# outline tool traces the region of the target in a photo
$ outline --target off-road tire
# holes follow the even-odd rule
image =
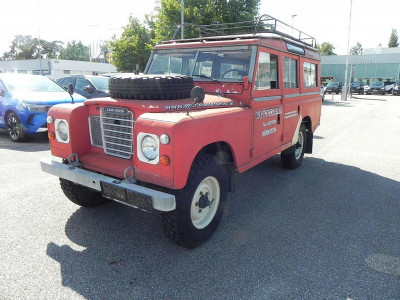
[[[109,83],[109,91],[112,98],[139,100],[172,100],[189,98],[191,90],[193,89],[194,85],[192,77],[173,75],[147,75],[143,76],[123,76],[111,77]]]
[[[26,136],[24,130],[23,131],[23,126],[19,118],[14,112],[10,112],[9,114],[8,112],[6,119],[6,123],[8,130],[8,134],[11,139],[15,142],[20,142],[24,140]]]
[[[306,128],[304,124],[305,123],[302,123],[299,130],[299,142],[289,148],[281,152],[281,160],[284,167],[288,169],[295,169],[301,165],[304,156],[306,144]]]
[[[90,189],[86,187],[61,178],[60,177],[60,182],[61,188],[67,198],[72,202],[80,206],[87,207],[94,207],[99,206],[109,201],[109,200],[102,197],[101,193]]]
[[[173,242],[181,246],[188,248],[193,248],[200,245],[210,238],[217,228],[221,220],[228,193],[228,175],[225,167],[219,161],[216,157],[205,154],[200,154],[195,161],[192,166],[186,186],[181,190],[175,191],[176,201],[176,208],[174,211],[162,213],[162,218],[164,229],[169,239]],[[199,206],[199,196],[204,195],[204,192],[210,190],[209,194],[214,195],[219,188],[219,198],[211,196],[216,202],[213,202],[201,212]],[[214,183],[218,188],[212,189]],[[208,214],[212,212],[216,215]],[[208,185],[211,181],[212,184]]]

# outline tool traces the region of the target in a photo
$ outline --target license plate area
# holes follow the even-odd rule
[[[117,184],[113,184],[105,182],[100,182],[101,188],[102,193],[103,197],[120,202],[121,202],[130,206],[148,211],[150,211],[153,209],[152,204],[152,200],[150,196],[137,192],[125,189]]]

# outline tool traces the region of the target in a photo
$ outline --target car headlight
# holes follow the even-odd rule
[[[55,124],[56,138],[58,142],[65,143],[69,143],[69,126],[67,121],[63,119],[56,119]]]
[[[140,161],[152,164],[158,164],[159,162],[159,156],[160,140],[158,136],[157,135],[148,133],[140,132],[137,137],[137,150],[138,148],[137,154]]]
[[[145,136],[142,140],[141,145],[142,152],[147,159],[150,160],[154,160],[158,155],[158,144],[156,140],[151,136],[147,135],[149,136]]]
[[[47,106],[45,105],[34,104],[30,104],[23,102],[21,103],[22,107],[23,107],[28,110],[33,111],[39,111],[43,112],[47,111]]]

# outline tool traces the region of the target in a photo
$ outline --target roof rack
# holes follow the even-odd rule
[[[188,26],[192,26],[198,30],[198,38],[203,39],[208,37],[212,37],[232,35],[238,35],[251,34],[255,35],[261,33],[272,33],[291,39],[308,46],[315,48],[316,46],[316,42],[315,38],[267,14],[265,14],[253,21],[247,21],[231,23],[204,25],[189,23],[184,23],[178,26],[173,36],[172,40],[177,40],[176,37],[180,30]]]

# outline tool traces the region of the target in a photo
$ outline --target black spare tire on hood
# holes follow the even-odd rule
[[[109,83],[109,91],[112,98],[139,100],[169,100],[189,98],[192,89],[194,85],[192,77],[177,75],[143,75],[141,76],[131,75],[119,76],[111,77]]]

